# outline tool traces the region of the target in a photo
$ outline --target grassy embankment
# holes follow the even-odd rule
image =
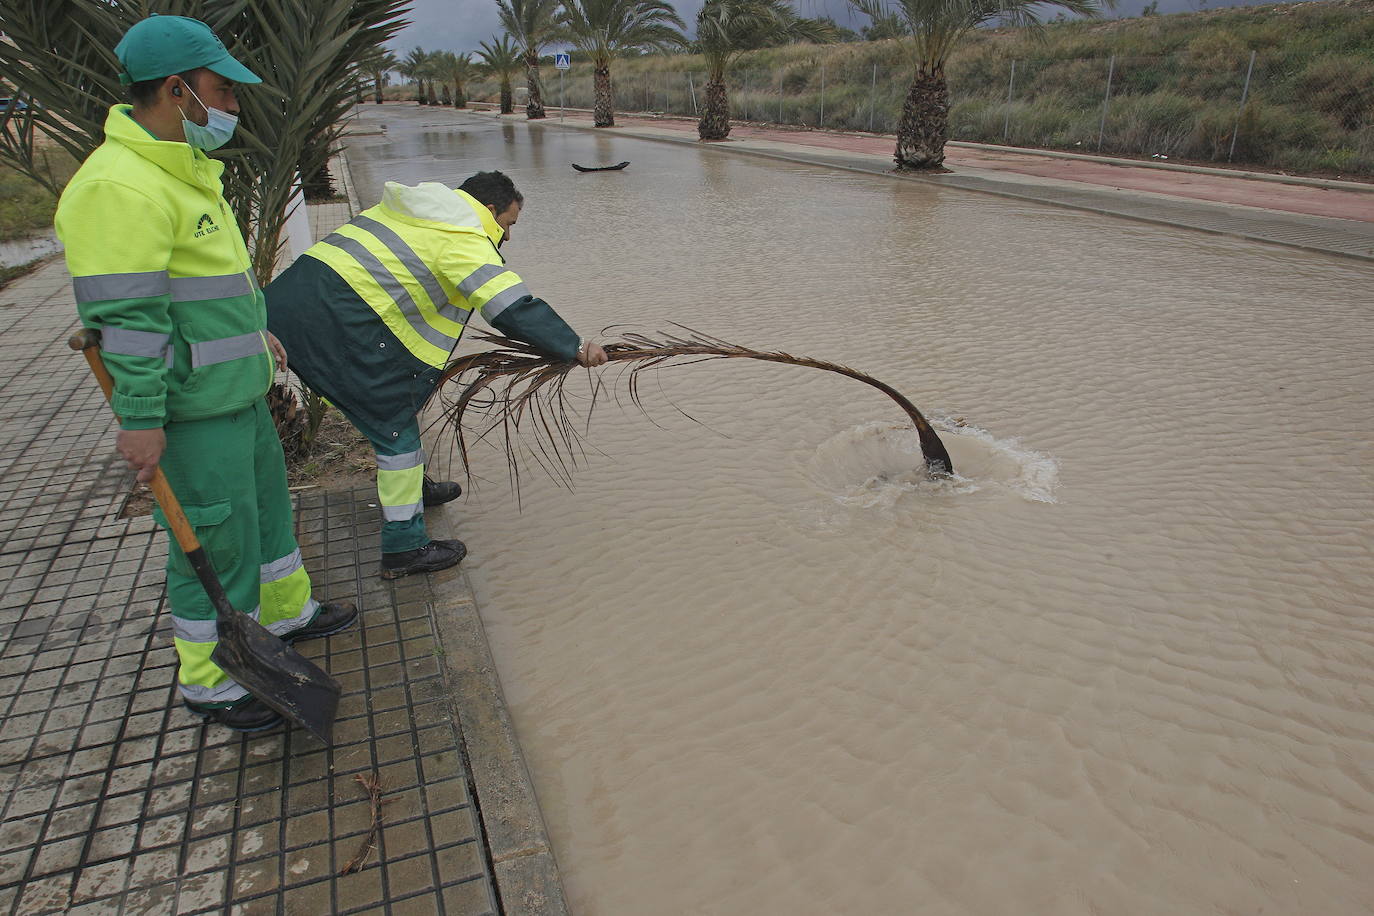
[[[24,238],[51,228],[58,198],[35,181],[6,165],[0,164],[0,242]],[[76,164],[65,151],[55,148],[47,155],[52,174],[63,185],[74,172]]]
[[[7,242],[32,236],[51,229],[58,198],[41,185],[7,165],[0,164],[0,242]],[[49,154],[49,165],[55,178],[64,184],[75,171],[76,163],[67,153],[55,147]],[[7,267],[0,265],[0,288],[30,271],[44,258],[29,263]]]
[[[1323,0],[1314,2],[1115,20],[1050,23],[1039,35],[1022,29],[982,30],[971,35],[953,55],[949,67],[952,139],[1085,151],[1102,153],[1226,163],[1235,136],[1234,164],[1293,172],[1374,177],[1374,0]],[[730,79],[732,113],[736,118],[815,127],[823,114],[826,128],[894,132],[911,73],[899,41],[823,45],[796,45],[745,54]],[[693,114],[692,89],[700,97],[706,66],[694,55],[656,55],[614,63],[618,110]],[[568,106],[591,107],[590,65],[576,62],[565,78]],[[547,104],[558,105],[558,78],[551,66],[543,70]],[[473,99],[495,100],[495,84],[477,81],[467,88]],[[1247,103],[1242,111],[1240,101],[1252,51],[1256,53]],[[1109,69],[1113,85],[1104,125],[1102,117]],[[392,97],[406,97],[408,89],[393,86]]]

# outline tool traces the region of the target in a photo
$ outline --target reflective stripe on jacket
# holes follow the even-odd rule
[[[126,428],[151,428],[175,420],[199,419],[236,412],[264,395],[273,379],[273,362],[267,348],[265,307],[239,227],[221,192],[223,164],[184,143],[158,140],[132,119],[130,105],[115,105],[106,117],[104,142],[86,160],[64,190],[55,217],[81,318],[86,326],[101,329],[103,355],[115,382],[114,408]]]

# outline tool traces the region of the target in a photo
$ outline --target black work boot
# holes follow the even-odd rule
[[[257,698],[251,696],[229,707],[209,707],[184,701],[188,709],[207,720],[239,732],[256,732],[270,728],[281,722],[282,716]]]
[[[356,606],[350,602],[321,603],[313,620],[304,627],[286,634],[281,638],[286,642],[293,643],[306,639],[329,635],[342,630],[352,624],[359,614]]]
[[[434,481],[426,475],[423,480],[422,499],[424,507],[438,506],[458,498],[462,492],[460,485],[452,481]]]
[[[382,554],[382,567],[381,576],[385,579],[394,579],[418,572],[431,572],[446,569],[458,564],[466,555],[466,547],[460,540],[434,540],[415,550]]]

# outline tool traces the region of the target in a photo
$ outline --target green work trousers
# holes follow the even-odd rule
[[[417,549],[429,543],[423,515],[424,454],[418,420],[414,416],[398,430],[385,431],[375,428],[360,416],[337,404],[344,416],[372,443],[377,463],[377,491],[382,514],[381,549],[383,553],[403,552]]]
[[[160,465],[235,609],[248,613],[276,635],[284,636],[311,623],[319,609],[294,536],[293,514],[280,442],[265,401],[232,414],[200,420],[169,423],[164,427],[167,443]],[[216,614],[202,585],[169,530],[167,590],[180,666],[179,681],[183,699],[202,707],[226,707],[247,698],[248,693],[210,659],[217,641]],[[166,518],[157,510],[156,520],[166,528]]]

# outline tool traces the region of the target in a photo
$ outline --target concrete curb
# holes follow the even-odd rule
[[[461,567],[430,575],[434,596],[432,614],[441,649],[440,662],[449,691],[449,700],[459,731],[496,882],[503,913],[525,916],[559,916],[568,912],[554,856],[521,749],[518,743],[470,585]],[[433,537],[452,538],[452,528],[443,511],[429,513],[425,519]]]
[[[1226,177],[1364,193],[1374,193],[1374,184],[1354,181],[1313,178],[1243,170],[1085,154],[1071,152],[975,143],[964,141],[947,141],[949,146],[1009,153],[1030,156],[1084,161],[1104,164]]]
[[[526,763],[517,740],[471,585],[461,566],[429,576],[432,621],[439,641],[439,662],[448,691],[445,701],[454,721],[481,827],[489,850],[491,868],[502,913],[511,916],[566,916],[568,911],[559,873]],[[454,539],[454,525],[443,508],[426,511],[426,524],[433,538]],[[348,164],[345,149],[336,154],[353,215],[363,210]]]

